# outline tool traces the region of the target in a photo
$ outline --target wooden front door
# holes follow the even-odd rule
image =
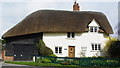
[[[69,57],[75,57],[75,47],[73,46],[69,46],[69,50],[68,51]]]

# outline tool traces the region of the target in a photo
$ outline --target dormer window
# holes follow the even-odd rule
[[[91,29],[88,31],[93,32],[98,32],[99,28],[99,27],[92,26],[88,27]]]
[[[74,32],[67,32],[67,38],[74,38],[75,36]]]
[[[99,27],[100,27],[98,23],[97,23],[95,19],[93,19],[91,23],[87,26],[89,26],[89,32],[94,33],[98,33]]]

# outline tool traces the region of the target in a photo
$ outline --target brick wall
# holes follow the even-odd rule
[[[2,60],[5,61],[14,61],[14,57],[12,56],[5,56],[5,51],[6,50],[2,51]]]

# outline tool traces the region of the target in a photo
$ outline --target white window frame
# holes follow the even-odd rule
[[[99,29],[99,27],[95,26],[89,26],[89,33],[98,33]],[[93,28],[93,32],[91,32],[91,28]],[[95,31],[95,28],[97,28],[97,31]]]
[[[91,46],[91,50],[94,51],[101,51],[101,45],[102,47],[101,43],[92,43]]]
[[[67,32],[67,38],[75,38],[75,33],[73,32]],[[68,37],[68,35],[69,35],[69,36]]]
[[[62,50],[63,50],[62,46],[55,46],[55,54],[62,54]],[[56,53],[56,47],[58,49]],[[60,49],[61,47],[61,51],[60,53]]]

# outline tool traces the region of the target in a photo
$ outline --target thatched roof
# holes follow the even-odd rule
[[[84,32],[88,26],[88,25],[94,18],[97,21],[100,26],[100,29],[106,33],[109,34],[113,33],[113,31],[106,17],[103,13],[99,12],[83,11],[68,11],[52,10],[39,10],[29,15],[19,23],[9,30],[3,35],[3,38],[16,36],[30,34],[42,32]]]

